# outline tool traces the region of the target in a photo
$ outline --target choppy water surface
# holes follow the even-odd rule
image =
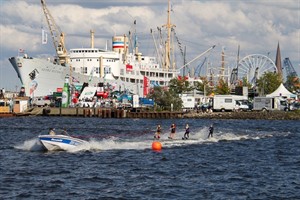
[[[17,118],[0,118],[0,199],[172,199],[300,199],[300,123],[296,121],[235,120],[176,119],[172,120],[76,118],[21,117]],[[49,127],[66,128],[70,134],[77,136],[89,141],[88,145],[82,146],[69,152],[46,152],[36,138],[41,133],[46,133]],[[152,151],[151,146],[156,126],[159,122],[163,128],[161,141],[163,148],[161,152]],[[169,128],[173,122],[177,125],[177,140],[171,141],[167,140]],[[184,141],[180,139],[183,135],[185,123],[189,123],[191,131],[190,140]],[[214,138],[207,140],[208,127],[213,121],[215,128]]]

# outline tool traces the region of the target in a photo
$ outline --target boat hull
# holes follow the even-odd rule
[[[76,138],[64,135],[40,135],[39,138],[39,140],[45,148],[49,151],[60,151],[58,150],[66,151],[71,150],[75,148],[80,145],[87,143],[86,141]]]

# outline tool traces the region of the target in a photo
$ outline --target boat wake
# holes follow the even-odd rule
[[[20,144],[13,147],[20,150],[31,151],[33,152],[38,151],[44,151],[44,147],[43,146],[38,139],[39,138],[34,138],[32,139],[24,141],[22,144]]]
[[[161,135],[161,139],[159,141],[162,145],[163,149],[190,145],[205,144],[209,144],[221,142],[226,142],[248,140],[255,140],[262,139],[270,137],[273,137],[281,133],[271,133],[243,134],[237,134],[230,131],[224,132],[215,132],[212,138],[208,138],[208,126],[192,133],[190,135],[189,139],[185,140],[181,139],[185,132],[176,132],[176,139],[168,139],[168,134],[166,133]],[[74,153],[82,151],[98,151],[121,150],[141,150],[150,149],[153,141],[153,134],[149,134],[144,135],[125,139],[121,137],[112,136],[105,138],[92,138],[88,139],[86,143],[81,144],[67,151],[67,152]],[[29,151],[43,151],[45,150],[43,146],[37,138],[28,140],[25,141],[21,144],[16,146],[14,148]]]

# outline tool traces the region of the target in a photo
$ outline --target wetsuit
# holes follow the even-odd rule
[[[161,127],[159,126],[158,125],[155,136],[153,136],[155,137],[153,138],[160,139]]]
[[[188,139],[189,137],[190,130],[189,127],[187,127],[184,135],[184,139]]]
[[[175,125],[173,126],[172,124],[171,129],[171,133],[169,137],[170,139],[174,139],[176,130],[176,126]]]
[[[213,130],[214,130],[213,126],[210,126],[209,129],[209,133],[208,138],[213,137]]]

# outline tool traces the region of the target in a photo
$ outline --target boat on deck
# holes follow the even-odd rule
[[[49,151],[57,151],[62,150],[66,151],[71,150],[79,146],[80,145],[86,144],[89,142],[80,139],[78,138],[72,137],[68,135],[39,135],[39,140],[45,148]]]

